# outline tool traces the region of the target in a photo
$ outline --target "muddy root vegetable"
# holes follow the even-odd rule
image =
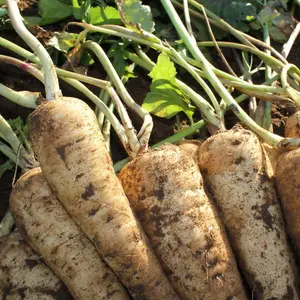
[[[299,299],[296,287],[291,256],[287,240],[280,206],[272,180],[269,175],[269,164],[258,139],[254,134],[247,130],[239,129],[235,129],[215,135],[201,145],[199,153],[199,162],[205,183],[219,207],[234,251],[241,269],[256,299]]]
[[[107,150],[94,113],[84,102],[73,98],[63,98],[63,99],[42,104],[29,116],[29,127],[31,143],[40,163],[43,173],[57,197],[90,240],[92,240],[100,254],[129,291],[133,298],[141,300],[178,299],[172,287],[164,273],[137,220],[134,215],[120,183],[114,172],[111,159]]]
[[[290,151],[290,152],[282,156],[282,157],[278,164],[276,172],[276,181],[277,189],[280,195],[282,207],[283,210],[287,228],[289,234],[295,243],[297,247],[299,254],[300,248],[300,149]]]
[[[73,299],[67,289],[57,276],[46,266],[38,255],[34,253],[32,249],[28,246],[17,231],[0,238],[0,298],[7,300],[17,299],[32,300],[69,300]]]
[[[193,159],[178,147],[170,144],[166,144],[160,148],[141,154],[123,168],[119,175],[126,194],[131,204],[142,224],[175,289],[182,299],[194,300],[199,299],[247,299],[245,295],[244,290],[232,251],[228,242],[225,231],[218,215],[212,203],[204,192],[202,180],[198,166]]]
[[[94,246],[82,232],[71,218],[52,192],[40,169],[40,167],[29,171],[20,178],[14,187],[10,199],[10,207],[20,233],[25,240],[65,284],[74,298],[80,300],[93,300],[97,299],[108,300],[126,300],[130,299],[127,293],[108,266],[103,262]]]
[[[286,122],[285,127],[285,137],[289,137],[298,138],[300,137],[300,111],[297,112],[289,117]]]

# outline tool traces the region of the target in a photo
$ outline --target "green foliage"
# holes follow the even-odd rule
[[[65,4],[64,2],[57,0],[39,0],[38,4],[39,14],[41,16],[41,20],[39,21],[39,25],[45,25],[57,22],[62,20],[72,15],[73,10],[72,5],[68,4]]]
[[[125,26],[135,30],[139,27],[144,30],[149,32],[153,32],[154,30],[154,23],[152,17],[151,10],[150,6],[146,5],[142,5],[141,1],[137,0],[127,0],[120,4],[119,2],[119,8],[125,22]]]
[[[67,53],[69,50],[75,46],[76,40],[78,35],[73,33],[63,32],[59,33],[55,33],[53,37],[47,42],[47,45],[51,46],[62,52],[63,52]]]
[[[122,24],[120,16],[118,10],[115,8],[110,6],[102,7],[98,6],[96,7],[91,7],[87,15],[87,17],[86,21],[91,24],[95,25],[110,24],[120,25]]]
[[[62,20],[72,16],[77,20],[86,22],[95,25],[110,24],[121,25],[121,20],[118,11],[115,7],[109,6],[105,6],[101,5],[93,6],[93,0],[50,0],[52,1],[44,0],[39,0],[38,5],[39,12],[39,16],[28,16],[24,18],[29,25],[35,25],[37,24],[42,26],[54,23]]]
[[[178,86],[175,79],[176,74],[176,70],[174,66],[173,62],[171,62],[167,54],[163,53],[159,55],[158,60],[155,66],[149,75],[153,79],[150,87],[151,91],[147,95],[144,101],[143,106],[147,111],[157,116],[169,119],[178,113],[183,112],[191,119],[194,113],[195,109],[190,103],[189,99],[185,96]]]
[[[22,118],[18,117],[17,118],[8,120],[7,121],[10,126],[21,142],[23,144],[28,147],[29,145],[28,139],[29,135],[28,126],[23,120]],[[14,162],[13,162],[9,159],[5,158],[5,162],[1,164],[0,162],[0,178],[2,177],[4,173],[10,170],[12,170],[15,166]],[[2,157],[1,155],[1,159],[2,161]]]
[[[251,29],[262,31],[266,23],[269,27],[269,32],[272,39],[282,43],[286,42],[290,35],[296,22],[291,13],[287,11],[287,6],[288,0],[269,0],[265,6],[263,0],[198,0],[196,1],[201,4],[206,8],[229,23],[235,28],[245,32],[249,31]],[[226,35],[214,27],[214,33],[217,39],[221,39]],[[205,29],[199,31],[201,37],[204,33]],[[194,22],[192,23],[199,29]]]
[[[18,117],[14,119],[10,119],[7,121],[10,126],[20,140],[22,143],[23,141],[23,140],[28,138],[29,136],[28,126],[23,120],[21,117]]]
[[[226,21],[237,29],[244,31],[248,31],[250,27],[246,24],[254,18],[256,13],[256,9],[249,1],[245,0],[197,0],[201,4],[206,8],[214,13]]]
[[[133,73],[129,70],[128,65],[125,60],[124,55],[123,56],[124,51],[128,45],[128,41],[127,43],[116,43],[112,44],[107,54],[109,58],[112,58],[112,63],[117,73],[120,77],[124,76],[131,77],[135,77]]]
[[[256,18],[250,25],[252,29],[259,30],[263,30],[263,26],[269,26],[269,32],[270,36],[275,42],[285,43],[288,39],[294,28],[297,22],[293,17],[291,13],[287,11],[287,0],[277,0],[273,1],[268,1],[266,6],[261,5],[258,7],[258,11]]]

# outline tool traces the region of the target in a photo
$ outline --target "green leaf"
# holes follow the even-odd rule
[[[120,25],[122,24],[120,16],[118,11],[115,7],[108,6],[104,8],[99,6],[95,7],[91,7],[87,15],[87,22],[94,25],[112,24],[116,25]]]
[[[5,173],[10,170],[12,170],[13,166],[14,168],[14,164],[11,160],[7,160],[6,162],[0,165],[0,179],[4,174]]]
[[[47,45],[51,46],[62,52],[68,53],[69,49],[74,47],[76,42],[77,36],[79,35],[72,33],[65,32],[61,32],[59,33],[55,33],[53,37],[47,42]]]
[[[142,2],[138,0],[126,0],[121,7],[121,12],[124,16],[126,20],[125,26],[134,29],[136,29],[136,25],[139,24],[142,29],[149,32],[153,32],[154,31],[154,27],[155,25],[152,18],[151,10],[150,6],[146,5],[142,5]]]
[[[258,15],[258,19],[262,24],[266,24],[270,23],[280,15],[280,13],[275,9],[269,6],[266,6],[260,11]]]
[[[7,121],[10,126],[14,132],[24,131],[23,130],[23,128],[26,126],[22,118],[20,117],[18,117],[14,119],[10,119]]]
[[[153,79],[150,87],[151,91],[147,95],[142,106],[144,108],[149,112],[157,116],[169,119],[178,113],[183,111],[187,116],[191,119],[194,113],[195,107],[191,106],[189,101],[180,89],[177,84],[175,78],[176,74],[176,70],[173,63],[169,58],[167,54],[163,53],[159,55],[157,63],[149,75]]]
[[[16,117],[18,118],[6,120],[14,132],[22,143],[27,139],[29,138],[29,133],[28,126],[21,117]]]
[[[226,21],[237,29],[244,31],[248,31],[249,29],[248,23],[256,14],[256,8],[247,0],[238,0],[240,1],[234,0],[197,0],[197,2],[203,5],[208,9]]]
[[[119,76],[121,77],[126,74],[126,69],[128,65],[127,64],[124,58],[124,57],[123,53],[126,48],[128,45],[128,43],[113,43],[111,47],[108,52],[108,56],[109,58],[113,58],[113,62],[112,62],[115,69]]]
[[[36,16],[25,16],[23,17],[25,21],[27,24],[27,25],[31,26],[41,24],[43,20],[43,18]]]
[[[289,85],[287,88],[286,86],[286,91],[290,97],[291,98],[292,98],[297,105],[298,107],[300,104],[300,93],[291,87]]]
[[[82,10],[80,4],[79,5],[78,0],[72,0],[72,13],[75,19],[77,20],[81,20],[83,17]]]
[[[270,29],[270,34],[271,38],[277,42],[284,43],[288,40],[295,27],[297,24],[297,22],[289,12],[282,12],[277,18],[272,21],[272,26]]]
[[[66,4],[58,0],[39,0],[38,2],[38,6],[39,14],[42,18],[42,21],[38,24],[43,25],[45,25],[57,22],[66,18],[72,15],[73,10],[71,5]]]

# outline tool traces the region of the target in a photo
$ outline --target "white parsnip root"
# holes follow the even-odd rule
[[[278,200],[273,181],[271,177],[270,164],[257,137],[250,131],[242,129],[234,129],[226,132],[217,134],[204,142],[200,148],[199,155],[199,165],[204,178],[204,182],[219,207],[234,251],[241,269],[256,299],[299,299],[296,286],[291,253],[288,245],[284,223],[280,205]]]
[[[21,237],[18,231],[15,231],[9,235],[2,236],[0,239],[0,298],[9,300],[12,299],[35,300],[72,300],[72,297],[63,283],[44,263],[40,257],[35,253],[33,251]]]
[[[84,299],[89,300],[99,299],[106,300],[126,300],[130,299],[127,293],[114,274],[104,262],[97,252],[94,246],[81,231],[54,195],[39,168],[36,168],[29,171],[20,178],[14,187],[10,199],[10,206],[21,235],[37,254],[39,254],[46,263],[65,284],[74,298],[80,300]]]

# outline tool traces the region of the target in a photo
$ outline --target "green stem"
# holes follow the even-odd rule
[[[29,165],[36,165],[36,163],[33,157],[26,150],[8,123],[3,117],[4,116],[0,115],[0,127],[1,137],[3,137],[6,142],[11,146],[9,147],[0,141],[0,151],[8,157],[15,162],[19,161],[18,162],[18,164],[21,168],[25,168]],[[20,158],[18,161],[18,157]]]
[[[105,105],[107,105],[109,101],[110,97],[108,93],[105,89],[102,89],[100,93],[99,97]],[[98,109],[97,113],[96,113],[100,130],[102,130],[104,121],[105,115],[102,111]]]
[[[264,52],[255,48],[252,48],[246,45],[230,42],[223,42],[218,41],[217,44],[221,47],[232,48],[241,50],[245,52],[249,52],[255,55],[265,62],[265,64],[266,64],[274,68],[279,71],[286,65],[276,58],[271,56],[269,56]],[[199,42],[196,44],[200,47],[214,47],[214,43],[210,41],[205,41],[203,42]]]
[[[110,152],[110,134],[111,124],[107,118],[104,121],[102,132],[105,142],[107,146],[107,148]],[[115,107],[115,106],[113,102],[111,102],[109,106],[109,109],[112,113]]]
[[[151,64],[154,66],[155,64],[142,49],[140,45],[136,44],[134,44],[133,47],[135,51],[141,59],[145,61],[146,63]]]
[[[152,149],[156,148],[166,143],[175,143],[186,137],[191,135],[197,131],[205,126],[205,120],[201,120],[184,129],[178,133],[167,138],[162,141],[151,146]],[[114,169],[117,174],[130,160],[129,158],[126,158],[114,164]]]
[[[0,62],[8,64],[13,65],[37,78],[37,79],[43,83],[44,81],[42,72],[30,64],[28,63],[12,57],[3,55],[0,55]]]
[[[164,51],[170,55],[169,49],[161,44],[162,42],[157,43],[150,40],[145,39],[141,38],[136,32],[131,31],[127,29],[126,33],[117,31],[121,27],[114,25],[110,25],[109,29],[103,26],[94,26],[89,24],[73,22],[69,25],[75,25],[83,27],[86,30],[103,33],[108,35],[112,35],[121,37],[126,39],[130,39],[138,43],[149,46],[154,49],[162,52]],[[240,81],[244,82],[242,80],[227,73],[217,69],[217,68],[212,67],[217,76],[223,78],[230,80]],[[184,57],[185,60],[192,65],[202,68],[200,63],[188,57]],[[280,69],[277,65],[272,66],[277,73],[281,73],[281,68],[285,65],[280,61],[276,60],[272,57],[271,61],[282,64]],[[247,47],[251,49],[247,51],[251,52],[258,51],[257,54],[263,53],[266,59],[268,59],[264,52],[260,51],[256,48]],[[300,76],[294,73],[290,75],[297,80],[300,81]],[[201,76],[206,78],[206,74],[199,70],[198,72]],[[244,44],[239,46],[234,46],[237,48],[241,46],[246,47]],[[209,41],[204,43],[210,43]],[[263,46],[268,46],[264,44]]]
[[[0,152],[1,152],[7,157],[15,163],[17,162],[17,156],[11,148],[6,145],[2,142],[0,140]],[[23,164],[21,160],[19,160],[18,165],[19,167],[23,168]]]
[[[266,129],[270,131],[273,131],[272,124],[271,110],[272,108],[271,103],[267,102],[262,102],[262,101],[258,104],[263,107],[263,112],[264,110],[262,122],[259,125]],[[269,27],[268,23],[264,23],[266,24],[263,24],[263,35],[264,41],[267,45],[271,46],[271,41],[269,33]],[[269,80],[272,76],[272,70],[268,64],[265,64],[265,81]],[[269,49],[265,49],[265,52],[267,56],[271,57],[271,52]],[[265,7],[267,4],[267,0],[265,0],[264,3]]]
[[[11,89],[0,83],[0,95],[1,95],[6,98],[15,103],[24,107],[31,108],[36,108],[37,104],[36,104],[38,99],[40,98],[40,94],[36,92],[22,91],[15,91]]]
[[[229,24],[225,21],[216,15],[214,14],[206,8],[205,7],[206,14],[211,18],[210,22],[214,21],[215,24],[219,24],[221,28],[230,33],[234,36],[244,44],[249,46],[255,48],[254,44],[270,50],[272,53],[284,63],[287,63],[286,59],[277,51],[276,50],[265,43],[247,34],[236,29]],[[200,11],[201,11],[201,4],[194,0],[189,0],[190,3]],[[180,6],[180,4],[175,0],[170,0],[176,5]],[[193,12],[195,14],[193,15],[202,16],[201,14]]]
[[[23,149],[23,146],[21,144],[21,143],[16,135],[13,131],[8,123],[3,117],[4,116],[0,115],[0,130],[5,139],[10,145],[12,149],[17,154],[20,148]]]
[[[87,76],[81,74],[68,71],[61,69],[56,67],[55,69],[58,75],[64,77],[72,78],[101,88],[106,88],[111,85],[106,81],[100,79]],[[25,58],[25,59],[34,63],[37,65],[37,68],[41,68],[41,64],[40,61],[37,56],[23,48],[1,37],[0,38],[0,46],[1,46],[8,49],[17,54]]]
[[[20,14],[16,0],[7,0],[9,14],[12,25],[18,34],[29,46],[36,54],[39,58],[43,67],[44,81],[46,93],[46,99],[50,100],[54,100],[62,96],[61,92],[59,87],[58,80],[55,70],[55,68],[50,56],[46,50],[40,42],[30,33],[22,22],[22,18]]]
[[[120,95],[126,104],[136,113],[141,117],[144,121],[139,133],[138,132],[138,137],[140,137],[140,141],[141,145],[147,145],[152,131],[153,125],[152,118],[149,113],[135,102],[130,95],[126,89],[120,78],[114,68],[112,64],[103,50],[100,45],[92,41],[88,41],[83,44],[84,47],[92,51],[98,58],[111,79]],[[133,150],[137,153],[139,149]],[[134,135],[134,129],[132,126],[133,133]]]
[[[109,82],[85,76],[80,74],[74,73],[59,69],[57,69],[57,73],[60,74],[60,78],[67,82],[78,90],[85,94],[91,100],[105,113],[112,124],[118,135],[127,152],[131,155],[133,154],[129,148],[126,133],[130,133],[131,129],[128,129],[125,133],[124,129],[117,119],[111,112],[106,105],[102,103],[100,99],[95,95],[86,87],[78,81],[72,78],[78,78],[88,83],[93,84],[93,83],[106,89],[111,97],[117,102],[117,106],[122,104],[114,90]],[[0,44],[21,55],[31,60],[36,63],[40,63],[39,62],[38,58],[28,51],[0,37]],[[4,85],[2,93],[1,84],[0,85],[0,94],[3,93],[9,99],[13,101],[18,101],[17,95],[12,94],[18,92],[10,91]],[[28,103],[27,94],[25,94],[29,92],[24,92],[26,97],[23,102],[19,101],[18,104],[25,106],[30,104],[34,109],[36,106],[35,101],[33,107],[33,103]],[[126,112],[125,107],[118,112]],[[64,78],[62,75],[69,76]],[[38,74],[34,73],[32,74],[36,76]]]
[[[83,46],[94,53],[97,57],[108,74],[109,77],[116,87],[118,91],[127,104],[130,104],[132,108],[132,101],[136,105],[132,98],[128,93],[112,64],[103,50],[100,45],[94,42],[88,41],[83,44]],[[125,129],[126,134],[128,137],[128,142],[132,151],[132,155],[136,155],[139,150],[141,145],[137,137],[136,132],[133,126],[130,118],[123,104],[119,99],[118,95],[114,91],[111,87],[108,91],[113,98],[119,102],[115,102],[120,116]],[[150,130],[149,137],[150,137],[151,132]],[[149,141],[147,139],[146,143]],[[146,120],[146,118],[143,119]]]
[[[218,102],[214,94],[206,83],[197,73],[194,69],[194,68],[189,65],[174,48],[170,48],[172,54],[176,59],[178,64],[180,65],[187,70],[200,85],[204,90],[207,94],[211,101],[213,105],[217,115],[222,119],[223,116]]]
[[[295,42],[298,37],[300,30],[300,22],[298,22],[298,23],[290,36],[288,41],[283,45],[282,52],[283,57],[287,58]]]
[[[72,25],[79,26],[89,31],[97,32],[105,34],[109,36],[118,36],[118,37],[133,41],[139,44],[147,45],[159,51],[164,51],[166,47],[162,45],[160,40],[156,37],[154,38],[150,38],[146,36],[142,36],[142,35],[136,32],[126,28],[116,25],[107,25],[97,26],[85,23],[74,22],[70,22],[67,26]]]
[[[233,27],[228,23],[214,14],[212,12],[205,8],[205,11],[206,13],[209,17],[217,22],[235,37],[239,40],[244,44],[254,48],[256,47],[250,42]],[[189,3],[193,5],[192,6],[196,7],[199,11],[203,11],[202,10],[203,5],[197,2],[193,0],[189,0]]]
[[[189,13],[188,0],[183,0],[184,13],[186,26],[187,29],[191,38],[195,40],[195,39],[192,28],[191,23],[190,15]]]
[[[189,50],[195,58],[195,59],[199,61],[201,68],[205,73],[208,79],[218,93],[222,98],[226,104],[236,115],[240,120],[254,132],[270,145],[279,145],[283,138],[277,135],[271,133],[256,124],[242,109],[236,102],[231,95],[227,90],[221,83],[217,77],[211,69],[210,65],[195,43],[191,40],[182,22],[177,13],[172,5],[170,0],[161,0],[161,1],[173,24],[180,36],[183,40]],[[291,142],[299,143],[296,139],[295,141],[289,141],[289,146]]]

